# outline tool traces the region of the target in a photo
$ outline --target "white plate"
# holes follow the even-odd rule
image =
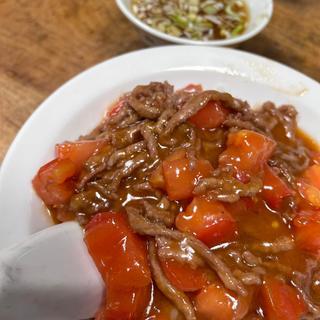
[[[302,127],[320,142],[319,120],[320,112],[318,106],[320,99],[320,85],[313,80],[281,64],[250,54],[230,49],[186,46],[167,46],[130,53],[102,63],[84,72],[65,84],[46,100],[34,113],[22,128],[11,146],[3,163],[0,174],[0,249],[23,239],[29,235],[50,225],[50,221],[41,202],[32,189],[31,180],[40,166],[54,157],[54,147],[57,142],[75,139],[80,135],[89,131],[101,120],[107,106],[123,93],[132,89],[136,84],[167,80],[180,88],[191,82],[203,84],[205,88],[212,88],[229,92],[236,96],[248,100],[251,105],[258,105],[267,100],[295,105],[300,113],[299,122]]]

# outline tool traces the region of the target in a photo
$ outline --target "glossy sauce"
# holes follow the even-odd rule
[[[236,241],[222,244],[212,248],[227,264],[231,269],[248,272],[252,266],[242,258],[243,252],[249,251],[259,258],[263,258],[264,262],[263,266],[267,272],[290,282],[294,272],[298,271],[304,273],[308,255],[295,247],[291,250],[277,253],[265,252],[263,250],[280,237],[293,238],[289,224],[292,213],[292,208],[289,200],[284,203],[280,210],[281,214],[267,206],[260,196],[253,199],[243,198],[237,203],[224,205],[236,221],[238,229],[238,236]],[[75,212],[81,213],[84,224],[88,221],[89,217],[97,211],[109,210],[121,212],[128,203],[134,204],[143,199],[148,199],[155,202],[160,200],[161,194],[149,194],[151,192],[135,191],[131,188],[135,184],[144,182],[146,173],[154,170],[157,164],[150,160],[144,170],[139,171],[131,177],[127,178],[125,184],[120,188],[118,193],[119,197],[112,202],[103,197],[95,186],[87,188],[85,192],[75,195],[71,201],[69,210],[67,214],[67,219],[73,219]],[[198,135],[202,141],[202,158],[209,159],[213,166],[217,167],[219,154],[224,150],[226,141],[226,132],[220,129],[210,130],[202,130],[196,129]],[[184,320],[183,316],[177,310],[163,295],[157,288],[153,287],[149,306],[146,310],[144,320],[158,319]],[[184,124],[175,131],[172,137],[175,145],[186,143],[186,137],[190,132],[190,124]],[[244,319],[263,319],[261,315],[260,300],[257,298],[252,300],[250,311]],[[308,136],[300,130],[298,136],[313,152],[319,151],[318,145]],[[176,213],[184,211],[189,201],[176,201],[171,203],[171,207]],[[160,158],[165,159],[171,152],[171,146],[160,144]],[[62,221],[60,208],[51,208],[51,214],[55,221]],[[257,286],[251,286],[253,296],[259,297],[259,290]],[[208,268],[208,277],[218,282],[216,275]],[[103,157],[108,150],[101,151],[96,157]],[[194,293],[187,293],[191,299],[194,299]],[[314,296],[314,300],[319,300],[320,296]],[[278,139],[284,139],[280,135]],[[200,317],[199,320],[207,320]]]

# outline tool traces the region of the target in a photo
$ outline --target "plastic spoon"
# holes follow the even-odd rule
[[[87,251],[83,238],[83,231],[76,222],[67,222],[49,228],[35,234],[22,243],[0,251],[0,319],[13,320],[31,319],[36,320],[56,320],[87,319],[93,316],[101,304],[104,292],[104,285],[100,275]]]

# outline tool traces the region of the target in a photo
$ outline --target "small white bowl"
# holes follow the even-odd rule
[[[219,40],[202,41],[200,40],[192,40],[184,38],[172,36],[157,30],[149,26],[136,17],[133,13],[130,6],[131,0],[116,0],[117,5],[124,15],[137,27],[145,32],[144,37],[147,42],[154,45],[161,44],[168,42],[182,44],[192,45],[227,46],[233,46],[252,38],[263,30],[269,22],[272,16],[273,10],[273,0],[245,0],[249,8],[249,23],[247,29],[242,35],[227,39]]]

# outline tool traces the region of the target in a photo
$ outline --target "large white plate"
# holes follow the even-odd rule
[[[42,164],[53,158],[55,144],[68,139],[72,140],[92,129],[101,119],[107,106],[124,92],[132,89],[135,85],[152,81],[168,80],[179,88],[191,82],[203,84],[205,88],[212,88],[229,92],[236,96],[248,100],[251,105],[258,105],[268,99],[280,103],[289,103],[295,105],[300,113],[299,120],[302,127],[320,142],[320,132],[319,128],[320,110],[318,106],[320,101],[320,85],[313,80],[281,64],[250,54],[230,49],[186,46],[167,46],[130,53],[102,63],[82,73],[64,85],[48,98],[34,113],[22,128],[11,146],[3,163],[0,174],[0,249],[23,239],[29,235],[50,225],[50,221],[47,216],[43,206],[31,188],[31,179]]]

